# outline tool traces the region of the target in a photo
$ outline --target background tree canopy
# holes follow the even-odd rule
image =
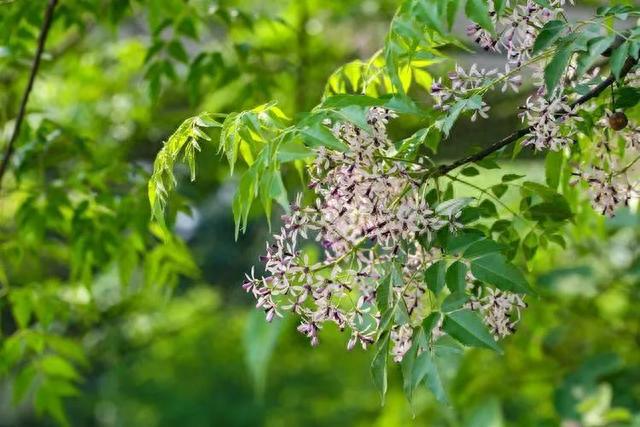
[[[29,425],[250,425],[617,426],[640,426],[640,243],[638,192],[640,136],[639,7],[635,1],[604,2],[444,0],[361,1],[0,0],[0,426]],[[417,247],[443,256],[407,273],[406,244],[379,268],[373,300],[363,303],[374,314],[373,332],[341,332],[340,321],[327,322],[319,334],[321,345],[313,348],[316,324],[258,299],[261,311],[242,287],[244,276],[258,260],[300,192],[302,204],[314,204],[313,161],[326,153],[358,152],[344,130],[380,135],[371,111],[388,114],[389,150],[375,152],[384,176],[401,171],[439,226],[414,236]],[[486,289],[526,296],[527,307],[508,330],[494,329],[474,303]],[[526,21],[532,33],[520,51],[509,45],[511,21],[537,13],[542,21]],[[331,261],[324,241],[305,243],[300,251],[313,263]],[[412,311],[402,284],[412,284],[418,270],[417,300],[428,300],[427,312]],[[370,348],[345,350],[351,336]],[[360,287],[345,293],[358,299]]]

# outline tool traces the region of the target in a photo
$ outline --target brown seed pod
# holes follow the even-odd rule
[[[627,125],[628,123],[628,119],[626,115],[622,112],[615,112],[608,118],[609,124],[609,126],[613,129],[617,131],[624,129]]]

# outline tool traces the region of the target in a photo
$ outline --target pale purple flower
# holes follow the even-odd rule
[[[254,270],[246,278],[242,288],[256,296],[258,308],[264,309],[268,320],[280,315],[280,311],[291,311],[301,318],[298,330],[310,338],[312,345],[318,345],[320,326],[329,321],[351,335],[347,347],[352,350],[358,342],[364,348],[374,342],[381,314],[375,302],[376,289],[390,262],[401,256],[413,270],[403,275],[404,289],[394,293],[393,299],[403,298],[418,323],[422,314],[420,304],[426,291],[421,273],[433,262],[433,256],[423,253],[416,236],[429,235],[444,226],[462,227],[453,218],[443,219],[433,212],[420,194],[421,183],[411,175],[421,170],[419,166],[384,159],[394,155],[395,147],[387,136],[386,125],[396,115],[389,109],[374,107],[367,114],[368,129],[362,129],[350,123],[326,122],[336,136],[350,148],[343,152],[322,147],[316,150],[316,159],[309,168],[310,186],[316,197],[312,204],[303,207],[300,194],[291,206],[289,213],[282,216],[283,225],[267,246],[262,260],[266,277],[256,278]],[[313,264],[306,253],[300,249],[302,242],[316,241],[323,251],[320,261]],[[479,73],[473,69],[469,79]],[[398,355],[404,347],[399,344]]]
[[[391,330],[390,337],[392,344],[391,353],[395,362],[400,362],[403,360],[404,356],[411,347],[412,343],[413,330],[410,325],[405,324]]]
[[[487,288],[483,291],[479,289],[478,295],[473,295],[464,307],[480,313],[485,323],[496,340],[503,338],[515,332],[516,326],[520,318],[520,311],[527,307],[522,296],[515,293]]]

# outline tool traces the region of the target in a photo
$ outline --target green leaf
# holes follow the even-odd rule
[[[12,290],[9,294],[9,299],[11,302],[11,310],[18,326],[23,329],[28,327],[32,315],[33,305],[31,291],[28,289],[19,289],[17,290]]]
[[[484,235],[481,231],[470,229],[463,231],[452,237],[446,242],[445,246],[447,253],[452,254],[456,254],[461,253],[468,247],[475,242],[484,239]]]
[[[152,218],[164,226],[164,210],[168,197],[175,188],[177,181],[173,173],[173,169],[180,156],[189,167],[192,179],[195,179],[195,153],[201,149],[198,140],[210,141],[210,137],[198,127],[222,127],[219,150],[225,153],[232,169],[236,160],[239,140],[235,138],[236,133],[230,130],[237,114],[233,113],[228,116],[228,120],[222,125],[214,119],[216,115],[204,113],[185,120],[164,144],[161,150],[157,155],[153,165],[153,172],[148,184],[148,196],[152,213]]]
[[[382,279],[376,290],[376,303],[378,310],[382,313],[386,312],[389,308],[391,304],[391,273],[387,273]]]
[[[492,194],[493,193],[496,197],[500,198],[507,192],[508,188],[509,187],[505,184],[498,184],[491,187]]]
[[[422,325],[423,330],[424,334],[424,337],[427,341],[431,339],[432,331],[436,326],[441,319],[442,313],[438,312],[433,312],[423,320]]]
[[[198,33],[193,20],[189,17],[185,17],[179,22],[176,29],[179,33],[191,38],[194,40],[198,40]]]
[[[506,260],[504,256],[498,253],[490,253],[490,254],[471,260],[471,270],[473,275],[479,280],[485,283],[495,286],[500,289],[521,293],[532,293],[532,292],[522,272],[517,268]]]
[[[325,98],[320,106],[327,108],[343,108],[351,106],[370,107],[384,105],[384,100],[366,95],[352,94],[339,94]]]
[[[460,0],[448,0],[446,6],[447,28],[448,26],[449,32],[452,28],[460,5]],[[497,0],[502,1],[504,0]]]
[[[485,29],[493,33],[494,31],[494,27],[490,17],[489,12],[488,4],[487,0],[467,0],[465,7],[465,13],[467,17],[471,20],[475,22]]]
[[[277,202],[286,212],[289,208],[289,202],[287,192],[282,179],[282,176],[279,170],[273,170],[273,176],[271,180],[271,184],[268,189],[269,191],[268,196]]]
[[[422,139],[422,143],[427,147],[434,153],[436,153],[438,149],[439,144],[442,138],[441,132],[434,126],[429,126],[427,130],[425,137]]]
[[[348,147],[343,142],[336,138],[328,128],[320,124],[318,124],[313,126],[302,129],[300,132],[308,146],[313,147],[323,146],[340,151],[347,151]]]
[[[447,136],[448,136],[453,126],[459,117],[463,112],[476,110],[482,107],[482,98],[478,95],[474,95],[474,96],[457,100],[447,112],[445,117],[437,122],[440,130]]]
[[[278,161],[283,163],[290,162],[296,160],[302,160],[307,159],[314,156],[314,152],[308,149],[302,142],[297,139],[290,139],[282,143],[278,148]]]
[[[408,309],[404,299],[400,297],[397,301],[395,305],[396,306],[394,319],[396,325],[402,325],[409,324],[411,321],[410,314],[408,313]]]
[[[389,332],[384,332],[375,344],[375,351],[371,366],[371,372],[373,381],[381,397],[381,404],[384,405],[385,398],[387,390],[387,361],[389,350]]]
[[[561,236],[556,234],[554,235],[547,236],[547,237],[550,241],[555,243],[562,247],[564,249],[566,249],[566,242],[564,238],[564,237]]]
[[[446,262],[443,260],[439,260],[430,266],[425,272],[425,281],[429,290],[438,295],[443,288],[445,284],[446,266]]]
[[[355,105],[351,105],[335,110],[330,110],[336,117],[339,120],[351,123],[364,130],[370,130],[371,127],[367,121],[367,112],[369,109],[361,106]]]
[[[481,216],[486,217],[499,217],[497,209],[495,205],[491,200],[485,199],[480,203],[479,207]]]
[[[401,141],[400,147],[398,150],[398,156],[409,158],[416,154],[422,145],[426,146],[434,153],[436,152],[441,138],[440,131],[433,126],[429,126],[429,127],[421,129],[409,137]]]
[[[587,52],[582,52],[579,56],[577,62],[577,72],[578,76],[582,76],[597,63],[601,56],[612,44],[615,40],[615,35],[608,36],[601,36],[592,38],[587,45]]]
[[[525,177],[527,175],[511,174],[505,174],[502,178],[502,182],[509,182],[513,181],[518,180]]]
[[[531,218],[532,219],[538,221],[545,221],[562,222],[571,219],[573,214],[564,198],[557,198],[558,203],[550,202],[543,202],[530,207],[528,212]]]
[[[13,404],[15,405],[19,404],[23,400],[30,388],[37,373],[37,370],[31,365],[29,365],[20,370],[13,383]]]
[[[524,255],[527,259],[531,259],[535,254],[538,248],[539,244],[537,236],[535,232],[531,230],[527,235],[522,242],[522,247]]]
[[[430,349],[426,349],[417,356],[418,340],[414,335],[412,347],[405,355],[402,362],[402,369],[405,394],[410,402],[412,402],[413,394],[420,383],[424,381],[429,388],[434,394],[438,401],[443,402],[447,401],[446,395],[435,360],[435,353]]]
[[[415,101],[408,96],[401,94],[395,94],[387,99],[388,94],[379,100],[384,101],[383,106],[397,113],[402,114],[406,114],[422,116],[424,112],[416,103]],[[423,72],[422,77],[428,76],[431,77],[426,71],[422,70]]]
[[[151,66],[145,74],[145,77],[149,83],[149,95],[153,102],[157,101],[159,97],[161,89],[162,77],[162,68],[160,63],[156,62]]]
[[[244,336],[245,361],[252,378],[256,392],[260,397],[264,391],[269,363],[275,346],[283,328],[284,320],[275,318],[272,322],[266,322],[263,313],[257,310],[252,310],[247,319]]]
[[[44,373],[48,375],[68,379],[72,379],[74,380],[80,377],[78,373],[74,367],[66,360],[56,355],[49,355],[44,357],[40,361],[40,367]]]
[[[397,307],[398,309],[399,304],[393,304],[382,312],[379,326],[380,336],[388,332],[392,325],[392,323],[396,315]]]
[[[441,306],[442,312],[446,313],[450,313],[461,309],[464,305],[469,299],[469,296],[463,291],[455,292],[447,296],[443,302]]]
[[[640,88],[634,87],[626,86],[619,89],[615,92],[615,109],[626,109],[634,107],[640,103]]]
[[[448,288],[452,293],[459,292],[464,292],[466,288],[466,281],[465,279],[467,271],[467,266],[463,262],[459,261],[455,261],[448,269],[446,275],[445,281]]]
[[[261,162],[256,162],[242,175],[232,205],[232,211],[234,216],[235,228],[235,236],[237,240],[240,229],[245,230],[246,228],[249,213],[254,200],[257,194],[261,176],[260,172]]]
[[[551,5],[549,0],[533,0],[534,2],[535,3],[548,9],[552,8],[552,5]]]
[[[545,24],[538,34],[533,46],[532,56],[536,55],[540,52],[552,45],[561,35],[566,26],[565,22],[558,20],[551,20]]]
[[[167,46],[169,54],[174,58],[179,61],[185,63],[185,64],[189,62],[189,57],[181,42],[177,40],[172,40]]]
[[[533,193],[543,199],[543,203],[538,203],[524,209],[531,218],[537,221],[548,221],[561,222],[572,218],[573,214],[569,205],[565,197],[558,193],[553,189],[535,182],[525,182],[522,186],[521,191],[524,197],[529,193]]]
[[[411,347],[405,354],[401,362],[401,369],[403,381],[403,389],[406,397],[409,402],[412,403],[414,392],[422,378],[418,378],[419,372],[414,370],[419,344],[418,335],[423,332],[419,329],[415,329],[413,334]]]
[[[558,185],[559,185],[561,172],[564,159],[564,155],[563,151],[550,151],[546,153],[545,162],[545,179],[548,186],[553,189],[557,189]]]
[[[636,40],[631,42],[630,41],[629,55],[633,58],[639,61],[640,57],[640,40]]]
[[[501,16],[504,11],[506,7],[506,0],[494,0],[494,7],[495,11],[498,16]]]
[[[51,381],[44,381],[36,391],[34,399],[34,405],[37,414],[41,414],[45,413],[50,415],[54,419],[63,427],[70,426],[63,407],[60,390],[60,384],[57,384]]]
[[[267,168],[262,174],[259,184],[259,194],[265,214],[270,226],[272,200],[276,200],[286,212],[289,207],[288,198],[286,190],[279,170],[273,166]]]
[[[470,166],[461,170],[461,173],[462,175],[470,177],[479,175],[480,173],[477,168]]]
[[[446,314],[443,323],[443,330],[461,343],[467,346],[483,347],[495,350],[500,353],[502,352],[500,348],[488,330],[479,316],[474,312],[468,309],[461,310]]]
[[[610,60],[610,66],[613,73],[617,80],[620,80],[622,69],[629,55],[629,43],[625,42],[615,49],[611,55]]]
[[[483,239],[473,243],[467,247],[463,254],[464,258],[468,259],[472,259],[495,253],[499,253],[501,249],[499,244],[492,240],[487,239]]]
[[[402,268],[400,264],[394,261],[391,265],[391,271],[390,269],[391,277],[391,286],[394,287],[401,287],[404,285],[404,281],[403,276],[401,269]]]
[[[67,359],[72,360],[76,363],[86,366],[88,366],[89,362],[81,344],[72,339],[63,336],[51,335],[46,336],[46,344],[49,348]]]
[[[443,19],[439,12],[438,5],[436,2],[425,0],[418,0],[413,3],[413,7],[411,13],[420,23],[440,33],[444,32]],[[418,37],[409,37],[409,39],[415,39]]]
[[[567,66],[573,53],[573,49],[571,45],[566,44],[559,47],[552,59],[547,65],[544,70],[544,76],[547,92],[547,96],[551,96],[563,76]]]
[[[424,359],[418,361],[415,363],[420,365],[422,370],[424,370],[426,378],[425,381],[427,386],[431,391],[439,402],[446,404],[449,402],[444,388],[443,383],[436,361],[436,353],[429,349],[423,352],[420,357],[424,357]]]
[[[469,416],[461,427],[502,427],[505,425],[499,400],[493,398],[489,398],[479,403],[472,408],[473,409]]]
[[[461,210],[461,214],[458,218],[459,222],[465,225],[468,225],[480,219],[480,211],[478,207],[468,207]]]
[[[149,63],[151,59],[159,53],[165,47],[165,43],[164,40],[154,40],[152,44],[147,50],[146,55],[145,53],[144,63],[145,65]]]

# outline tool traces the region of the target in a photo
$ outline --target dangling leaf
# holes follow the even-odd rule
[[[485,283],[495,286],[500,289],[514,292],[530,294],[533,293],[524,276],[520,270],[510,263],[507,260],[502,254],[496,253],[491,253],[487,255],[471,260],[471,272],[477,279]]]
[[[487,329],[480,317],[474,312],[468,309],[463,309],[446,314],[443,323],[443,330],[461,343],[468,346],[485,347],[500,352],[502,351]]]
[[[381,404],[384,405],[385,398],[387,390],[387,362],[389,350],[389,333],[385,331],[375,344],[374,357],[371,366],[371,372],[374,383],[381,397]]]

